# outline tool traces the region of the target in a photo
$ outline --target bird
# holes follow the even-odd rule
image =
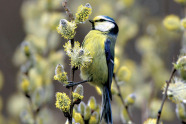
[[[118,26],[114,20],[113,18],[109,17],[110,16],[99,15],[92,19],[94,20],[89,20],[92,25],[92,29],[89,32],[85,37],[83,42],[82,45],[83,48],[89,51],[92,57],[92,63],[86,68],[81,67],[80,70],[80,76],[83,80],[87,80],[90,84],[98,86],[102,91],[101,121],[103,117],[105,121],[108,124],[113,123],[112,115],[111,102],[112,99],[111,88],[113,74],[114,64],[114,50],[117,37],[119,30]]]

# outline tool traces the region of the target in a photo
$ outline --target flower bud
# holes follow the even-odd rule
[[[29,57],[31,55],[31,51],[30,46],[28,42],[23,42],[22,44],[22,48],[25,55],[25,56]]]
[[[89,106],[86,106],[84,114],[84,120],[89,120],[91,115],[91,110]]]
[[[64,112],[67,112],[68,113],[70,109],[71,102],[70,98],[65,94],[67,93],[63,93],[57,92],[56,95],[56,104],[55,102],[56,108],[58,108]]]
[[[89,123],[90,124],[98,124],[99,120],[99,116],[97,112],[93,112],[93,113],[90,118]]]
[[[81,102],[78,107],[78,111],[83,115],[84,115],[85,109],[86,106],[84,102]]]
[[[174,68],[178,70],[180,72],[181,76],[185,81],[186,79],[186,56],[180,56],[176,63],[174,64]]]
[[[131,73],[129,69],[125,66],[122,66],[119,70],[117,74],[119,82],[120,81],[129,81],[129,80],[131,77]]]
[[[120,115],[122,123],[126,123],[130,120],[127,112],[125,108],[123,108]]]
[[[66,54],[70,57],[71,61],[71,65],[75,67],[78,67],[79,69],[80,66],[84,68],[88,67],[92,62],[92,59],[91,54],[88,50],[81,47],[80,48],[80,43],[77,41],[74,42],[74,46],[72,49],[71,44],[70,42],[65,43],[64,47],[64,51],[66,51]]]
[[[180,20],[178,16],[174,15],[168,15],[168,17],[167,15],[163,21],[163,25],[166,27],[164,28],[167,28],[168,30],[175,31],[180,29]]]
[[[73,119],[74,117],[75,122],[80,124],[84,124],[84,121],[81,114],[79,113],[75,113]]]
[[[83,86],[80,84],[79,84],[74,91],[74,92],[79,94],[79,95],[83,96]]]
[[[128,106],[129,105],[133,105],[135,101],[136,97],[136,96],[133,92],[133,94],[128,95],[125,100],[126,105]]]
[[[167,95],[170,100],[175,103],[186,102],[186,95],[185,91],[186,89],[186,85],[185,81],[178,78],[174,78],[174,82],[170,83],[168,88],[167,91]],[[163,94],[165,93],[166,85],[166,83],[163,88]]]
[[[55,69],[55,75],[59,74],[63,72],[64,72],[64,68],[63,65],[59,64],[58,64]]]
[[[176,105],[176,114],[180,120],[182,120],[186,119],[186,115],[185,108],[183,103],[179,103],[177,104]]]
[[[30,82],[26,77],[27,76],[23,76],[21,84],[21,88],[23,92],[27,94],[29,90]]]
[[[68,40],[69,39],[73,39],[76,33],[75,30],[77,28],[75,23],[73,22],[69,22],[65,19],[61,19],[59,24],[57,28],[56,28],[58,33],[62,35],[62,37],[63,37]]]
[[[73,93],[73,103],[75,104],[79,104],[83,98],[84,97],[83,94],[83,86],[81,84],[77,86]]]
[[[54,80],[57,80],[62,83],[67,84],[69,83],[66,81],[68,81],[68,77],[66,72],[64,70],[63,66],[60,64],[59,63],[56,67],[55,71]]]
[[[92,13],[92,9],[90,4],[88,2],[85,6],[81,5],[79,6],[76,14],[76,18],[75,22],[78,23],[82,23],[86,21],[91,13]]]
[[[92,96],[89,98],[88,105],[89,106],[91,110],[95,110],[97,106],[95,97],[93,96]]]

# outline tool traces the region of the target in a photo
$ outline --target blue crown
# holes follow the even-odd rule
[[[104,17],[112,21],[113,22],[115,22],[114,19],[108,16],[102,15]]]

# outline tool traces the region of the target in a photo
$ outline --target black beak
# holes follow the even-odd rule
[[[93,20],[89,20],[89,22],[93,24]]]
[[[92,30],[95,30],[94,23],[94,21],[93,20],[89,20],[89,21],[92,25]]]

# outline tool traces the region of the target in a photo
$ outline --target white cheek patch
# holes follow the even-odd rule
[[[95,27],[96,30],[99,30],[104,32],[108,31],[113,28],[114,28],[115,25],[113,23],[109,22],[96,22]]]

